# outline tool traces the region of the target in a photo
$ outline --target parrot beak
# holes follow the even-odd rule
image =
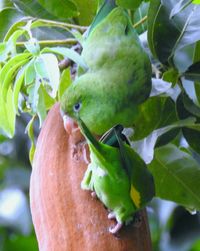
[[[71,135],[76,131],[78,130],[78,125],[72,118],[65,114],[63,117],[64,128],[69,135]]]
[[[80,128],[79,128],[77,123],[70,117],[65,113],[64,114],[62,110],[61,112],[61,115],[63,119],[64,128],[67,133],[72,140],[73,144],[76,145],[83,141],[84,138],[80,131]]]

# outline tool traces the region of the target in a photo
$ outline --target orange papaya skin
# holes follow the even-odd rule
[[[38,139],[33,163],[33,167],[30,184],[30,201],[32,217],[40,251],[135,251],[151,251],[151,243],[148,223],[145,210],[141,211],[141,220],[140,224],[133,224],[123,227],[116,237],[109,232],[109,227],[116,223],[107,218],[108,212],[100,201],[92,197],[89,191],[85,191],[80,188],[80,184],[87,166],[85,162],[76,154],[74,146],[77,140],[67,134],[64,129],[60,111],[59,104],[56,104],[49,112],[46,120],[43,125]],[[82,138],[81,133],[78,137]]]

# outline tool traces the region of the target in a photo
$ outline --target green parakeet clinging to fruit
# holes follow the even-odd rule
[[[115,234],[121,228],[124,223],[128,223],[134,218],[134,213],[146,205],[151,200],[155,193],[153,177],[142,160],[126,142],[121,132],[121,126],[117,126],[112,129],[110,133],[112,137],[105,137],[104,142],[100,142],[95,139],[83,122],[79,118],[78,123],[82,132],[87,140],[89,146],[91,163],[88,166],[81,184],[82,189],[90,190],[95,192],[97,196],[110,211],[108,218],[115,218],[117,222],[116,227],[110,228],[110,232]],[[112,146],[108,145],[109,142]]]
[[[116,124],[121,124],[126,127],[132,126],[137,115],[138,111],[138,105],[142,103],[149,95],[151,88],[151,64],[149,59],[141,44],[125,10],[120,7],[115,7],[112,11],[95,26],[91,31],[83,44],[83,50],[81,55],[88,67],[87,72],[80,72],[76,79],[66,90],[61,100],[61,108],[64,113],[75,119],[76,119],[77,112],[91,132],[100,135],[104,133]]]

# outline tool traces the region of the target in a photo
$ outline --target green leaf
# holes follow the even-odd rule
[[[52,98],[55,98],[58,90],[60,74],[58,63],[57,59],[55,55],[48,53],[44,53],[46,54],[41,54],[35,61],[34,65],[35,67],[35,71],[37,75],[37,77],[42,84],[46,87],[47,91]]]
[[[54,40],[55,38],[64,40],[67,37],[69,37],[74,34],[74,31],[72,30],[66,25],[61,22],[43,19],[38,19],[35,21],[34,22],[35,18],[32,23],[30,28],[33,29],[37,28],[35,32],[35,37],[39,38],[38,39],[38,40],[42,40],[49,39]],[[75,33],[78,32],[77,30]],[[40,29],[41,28],[43,29]],[[40,34],[37,34],[38,33]]]
[[[24,44],[26,48],[31,54],[35,56],[39,55],[40,49],[39,43],[37,39],[33,38],[31,38],[26,42]]]
[[[71,17],[77,16],[77,8],[73,1],[69,0],[47,0],[49,1],[42,0],[38,0],[38,1],[43,8],[50,13],[55,16],[61,18],[65,19]]]
[[[15,121],[16,117],[14,104],[13,101],[13,92],[11,88],[12,87],[9,87],[7,92],[6,101],[1,97],[0,100],[0,126],[1,134],[5,135],[7,137],[12,138],[14,134],[15,130]],[[2,88],[0,85],[0,95],[2,95]]]
[[[6,43],[0,43],[0,63],[2,63],[6,62],[6,60],[10,57],[9,53],[10,55],[10,51],[6,45]],[[0,69],[1,71],[1,67]]]
[[[182,131],[185,138],[190,147],[195,151],[200,154],[200,146],[199,141],[200,135],[200,131],[198,130],[197,130],[196,131],[194,126],[194,129],[186,128],[182,128]],[[196,128],[197,129],[197,127]]]
[[[70,70],[68,67],[67,69],[66,69],[62,72],[59,86],[58,93],[58,99],[60,100],[64,92],[68,87],[71,83]]]
[[[20,1],[22,0],[12,0],[13,3],[23,12],[24,12],[24,15],[29,16],[40,18],[49,19],[54,19],[52,20],[58,19],[53,15],[52,15],[44,8],[43,8],[41,4],[39,4],[37,0],[31,0],[33,1],[26,0]]]
[[[40,128],[41,127],[43,122],[45,119],[47,114],[46,109],[44,97],[42,87],[41,89],[41,85],[38,91],[39,98],[37,108],[37,112],[39,119]]]
[[[26,128],[26,132],[27,132],[29,137],[31,141],[31,146],[29,152],[29,158],[31,165],[33,160],[36,147],[35,143],[34,130],[34,126],[35,116],[33,116],[29,122]]]
[[[185,109],[191,114],[195,116],[200,118],[200,107],[199,107],[196,105],[195,104],[186,93],[182,93],[181,96],[182,94],[182,98]]]
[[[149,3],[142,2],[142,3],[134,12],[133,23],[135,24],[139,22],[144,18],[147,16],[149,7]],[[138,34],[145,33],[143,32],[147,31],[147,22],[145,22],[141,23],[138,27],[137,25],[136,30]]]
[[[193,4],[200,4],[200,0],[193,0]]]
[[[12,86],[13,81],[16,75],[18,69],[28,61],[26,60],[24,60],[20,62],[13,67],[8,71],[2,84],[2,92],[1,94],[3,99],[6,100],[8,88],[11,86]]]
[[[165,98],[157,97],[152,97],[148,99],[144,103],[140,105],[137,118],[135,119],[134,124],[134,133],[132,138],[130,139],[133,140],[138,140],[143,138],[150,134],[157,126],[160,120],[164,103],[165,102]]]
[[[18,72],[18,73],[15,80],[13,92],[13,99],[15,110],[16,115],[18,112],[18,101],[20,90],[22,86],[24,80],[25,70],[23,67],[22,70]]]
[[[171,11],[170,16],[170,18],[172,18],[177,14],[183,10],[191,3],[192,3],[192,0],[180,0],[179,2],[175,4],[175,5]]]
[[[24,34],[25,30],[16,30],[9,38],[8,40],[4,39],[4,42],[9,42],[7,43],[12,42],[15,47],[16,42],[18,39],[18,38]]]
[[[6,8],[10,7],[14,7],[14,6],[10,0],[2,0],[1,3],[0,7],[0,11]]]
[[[171,130],[183,127],[188,127],[194,125],[196,119],[190,117],[190,118],[183,120],[181,120],[169,125],[155,130],[145,138],[141,140],[131,142],[131,145],[133,148],[141,157],[147,164],[151,162],[153,159],[154,153],[154,149],[157,141],[159,137],[165,134]]]
[[[43,98],[46,110],[47,111],[54,105],[57,100],[54,98],[53,98],[46,92],[45,87],[41,86],[40,87],[40,91],[42,92],[43,96]]]
[[[148,15],[148,39],[151,50],[154,56],[156,56],[161,62],[165,64],[173,59],[175,53],[179,50],[200,40],[200,29],[199,31],[200,21],[199,16],[200,6],[198,5],[189,4],[185,9],[178,13],[172,18],[170,18],[170,14],[174,6],[178,2],[175,0],[170,1],[162,0],[151,1]]]
[[[190,66],[183,74],[184,77],[189,80],[196,81],[200,81],[200,61],[199,61],[195,63]]]
[[[157,126],[157,128],[161,128],[172,124],[177,122],[178,120],[175,103],[171,98],[167,98],[163,107],[159,123]],[[156,147],[167,144],[168,143],[174,139],[179,132],[180,130],[180,128],[175,128],[163,134],[159,137],[158,138],[156,142]]]
[[[187,153],[181,150],[170,144],[166,146],[155,149],[155,155],[154,159],[149,166],[149,168],[153,175],[155,183],[156,189],[156,196],[166,200],[170,200],[180,204],[188,208],[200,210],[200,188],[199,184],[200,176],[200,167],[198,163]]]
[[[9,60],[0,71],[0,82],[2,86],[1,92],[2,91],[1,96],[5,101],[6,97],[7,91],[9,87],[12,83],[13,78],[14,79],[18,69],[27,62],[28,62],[30,55],[29,53],[20,53],[22,54],[17,54],[17,55]]]
[[[198,103],[200,104],[200,82],[196,82],[194,83],[195,87],[195,91]]]
[[[160,43],[162,44],[162,36],[160,39],[159,35],[160,29],[159,30],[159,25],[161,22],[162,21],[160,12],[161,13],[162,11],[165,15],[162,16],[165,17],[166,15],[164,12],[164,10],[160,1],[161,0],[153,0],[155,1],[150,1],[150,4],[148,12],[148,34],[147,32],[148,38],[148,43],[150,48],[153,55],[158,58],[157,51],[158,51],[157,47],[159,44]],[[167,33],[168,32],[168,28],[164,31]],[[164,61],[166,61],[166,55],[164,58]],[[175,33],[174,32],[171,31],[171,34]],[[169,29],[171,28],[169,24]],[[168,23],[167,21],[166,26]],[[173,39],[173,34],[172,37]],[[170,36],[165,36],[168,37]],[[155,42],[156,40],[156,44]],[[164,20],[163,21],[164,23]],[[170,34],[170,31],[169,32]],[[159,57],[160,59],[160,56]]]
[[[93,19],[96,14],[97,9],[98,5],[98,0],[83,0],[85,1],[79,0],[74,0],[72,1],[76,4],[78,12],[79,12],[78,19],[80,25],[90,25]]]
[[[39,81],[38,77],[37,77],[34,83],[35,84],[30,85],[27,89],[28,97],[28,101],[31,106],[32,110],[32,111],[35,115],[37,113],[37,109],[39,100],[39,90],[41,83],[41,81]]]
[[[170,68],[170,69],[164,72],[162,77],[164,81],[165,81],[169,82],[173,84],[173,86],[177,84],[179,76],[179,74],[177,70],[173,68]]]
[[[0,41],[4,41],[3,40],[7,32],[10,27],[11,26],[20,19],[22,18],[22,14],[16,9],[12,8],[4,8],[4,9],[0,11],[0,25],[1,29],[0,36]]]
[[[22,30],[17,30],[19,31],[15,31],[11,36],[8,41],[4,41],[4,42],[0,44],[1,55],[0,56],[0,62],[1,62],[5,63],[8,59],[15,56],[16,54],[16,43],[17,39],[25,32]]]
[[[34,62],[35,60],[34,58],[30,61],[29,61],[26,67],[25,72],[25,86],[27,86],[33,83],[36,78],[36,74],[34,66]]]
[[[18,30],[20,30],[20,28],[24,27],[29,20],[31,20],[31,17],[24,17],[20,19],[15,22],[13,22],[13,23],[7,31],[5,37],[4,36],[4,41],[8,41],[9,39],[12,35],[14,33]]]
[[[82,55],[80,55],[75,51],[71,49],[61,47],[57,47],[47,48],[47,47],[45,48],[40,52],[43,53],[49,52],[58,54],[63,56],[64,57],[71,59],[73,61],[78,65],[85,71],[89,68],[88,67],[81,56]]]
[[[142,0],[134,0],[136,1],[130,0],[116,0],[116,4],[124,8],[133,10],[137,9],[142,2]]]

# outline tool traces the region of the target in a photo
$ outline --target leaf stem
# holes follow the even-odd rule
[[[74,24],[68,23],[57,21],[50,20],[44,19],[36,19],[37,22],[41,22],[40,21],[49,25],[50,24],[52,25],[50,26],[57,27],[68,29],[76,29],[82,32],[86,31],[88,27],[86,26],[82,26]]]
[[[133,25],[134,29],[135,28],[139,26],[144,23],[147,19],[147,15],[145,16],[141,19],[141,20],[134,24]]]
[[[67,38],[69,39],[59,40],[42,40],[37,42],[41,45],[46,45],[44,46],[49,45],[65,45],[67,44],[72,45],[77,43],[77,39],[71,38]],[[19,46],[25,46],[23,45],[27,42],[25,41],[19,41],[21,42],[17,42],[16,45]]]

